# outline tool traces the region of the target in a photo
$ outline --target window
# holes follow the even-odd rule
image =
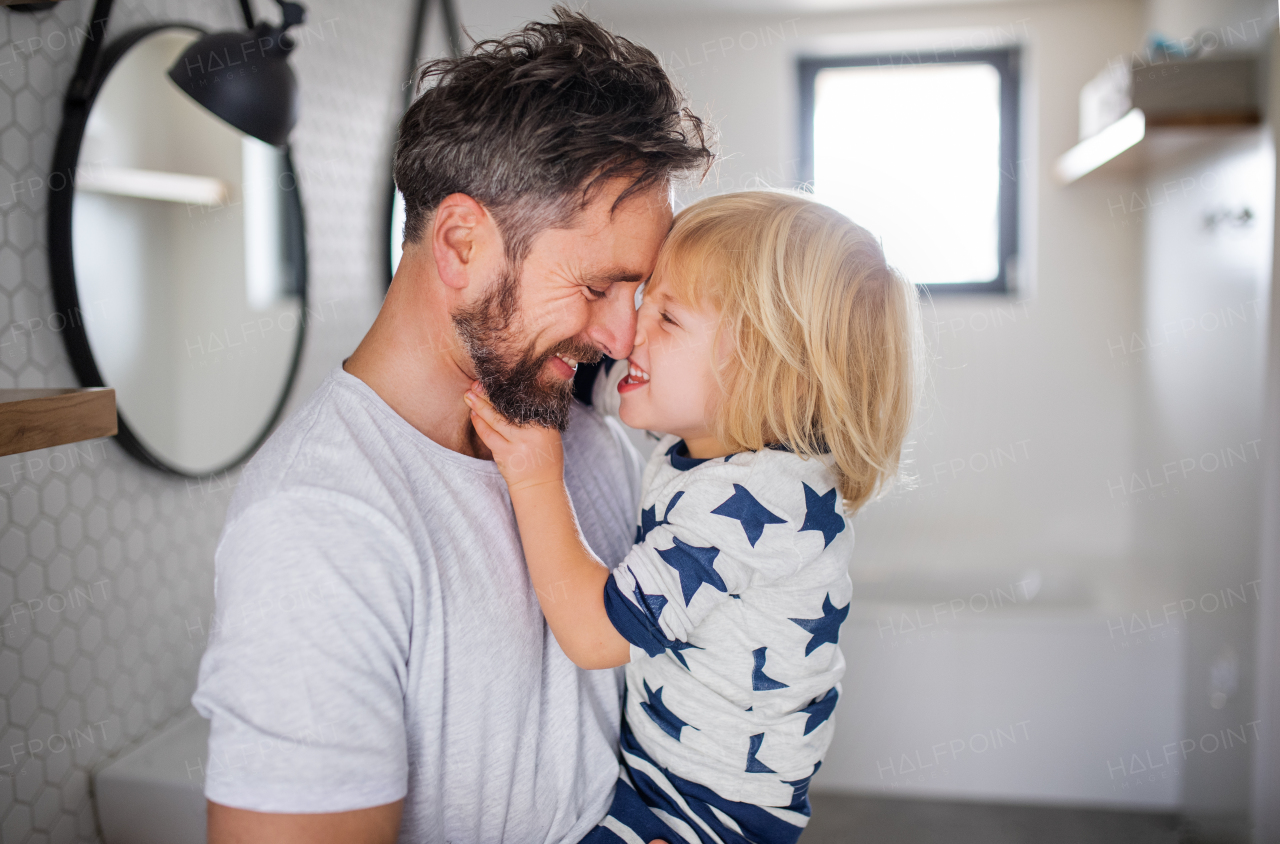
[[[839,210],[881,238],[888,261],[911,281],[934,292],[1008,292],[1013,286],[1017,251],[1018,53],[1014,50],[949,53],[944,59],[918,54],[806,59],[800,61],[801,101],[801,179],[812,185],[815,197]]]

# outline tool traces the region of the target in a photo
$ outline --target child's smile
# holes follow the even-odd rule
[[[640,367],[628,359],[629,370],[628,375],[621,380],[617,385],[618,393],[623,394],[646,385],[649,381],[649,375]]]

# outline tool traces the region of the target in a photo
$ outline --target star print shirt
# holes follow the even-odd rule
[[[854,537],[841,511],[831,459],[804,459],[788,451],[768,449],[701,461],[682,455],[683,442],[670,435],[659,443],[645,470],[637,542],[606,584],[605,603],[610,620],[632,646],[626,677],[625,716],[640,743],[658,764],[682,778],[705,785],[728,800],[774,807],[788,807],[816,769],[831,740],[833,712],[845,664],[837,643],[840,625],[848,613],[852,585],[846,569]]]

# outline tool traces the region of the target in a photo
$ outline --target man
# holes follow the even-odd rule
[[[557,8],[556,18],[425,68],[420,81],[434,82],[402,119],[394,170],[407,207],[404,256],[377,321],[356,351],[270,439],[245,469],[216,555],[216,625],[192,702],[212,722],[206,786],[210,842],[576,842],[604,817],[616,778],[620,678],[612,671],[584,672],[571,665],[547,630],[527,576],[505,485],[471,426],[462,394],[479,377],[499,411],[515,422],[553,425],[565,431],[566,477],[586,537],[606,561],[622,559],[633,535],[640,466],[619,427],[571,401],[575,363],[629,355],[635,330],[635,289],[648,277],[671,221],[670,182],[711,163],[702,123],[688,111],[653,55],[582,17]]]

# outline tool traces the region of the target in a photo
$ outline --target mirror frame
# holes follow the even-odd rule
[[[418,59],[424,43],[431,2],[427,0],[417,0],[413,14],[407,58],[406,81],[403,86],[404,106],[395,123],[396,128],[392,134],[391,154],[389,164],[389,188],[383,203],[383,224],[380,237],[379,253],[386,257],[383,274],[383,293],[390,289],[396,269],[390,262],[390,240],[394,218],[394,205],[398,189],[394,179],[394,152],[398,135],[398,128],[404,114],[413,102],[417,91],[417,76],[420,66]],[[459,58],[463,53],[463,34],[453,0],[440,0],[440,11],[450,58]]]
[[[112,386],[104,383],[83,323],[74,264],[73,237],[74,174],[77,170],[83,137],[91,109],[109,73],[130,50],[148,36],[170,29],[183,29],[202,36],[208,33],[192,23],[168,22],[131,29],[104,47],[100,60],[86,54],[68,89],[52,165],[48,214],[48,255],[55,307],[64,316],[65,328],[61,333],[73,369],[82,387]],[[304,213],[297,177],[290,151],[285,147],[285,171],[293,176],[294,225],[285,235],[298,244],[297,287],[301,310],[291,363],[275,405],[259,433],[249,445],[229,461],[199,475],[172,465],[142,442],[129,425],[123,410],[117,407],[118,439],[123,448],[139,461],[159,471],[185,478],[206,478],[226,472],[242,463],[262,445],[279,420],[291,393],[299,369],[307,322],[307,291],[309,278]],[[51,183],[61,173],[62,188]],[[80,71],[88,71],[82,79]]]

